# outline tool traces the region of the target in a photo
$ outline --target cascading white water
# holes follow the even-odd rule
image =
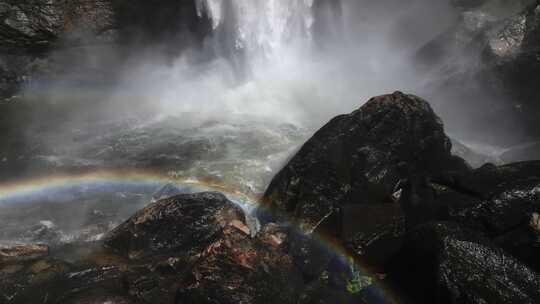
[[[368,0],[194,0],[197,5],[197,13],[202,20],[208,19],[212,32],[205,36],[202,45],[197,44],[174,60],[165,64],[144,60],[126,73],[127,87],[115,100],[140,100],[158,113],[165,115],[173,113],[194,113],[215,119],[242,117],[288,123],[307,128],[316,128],[333,116],[353,110],[370,97],[399,89],[411,92],[418,86],[418,73],[411,64],[410,55],[430,39],[417,37],[432,37],[443,29],[425,29],[426,33],[419,35],[417,26],[404,38],[401,32],[411,24],[407,6],[398,0],[390,0],[394,6]],[[419,3],[417,8],[412,8],[415,18],[426,13],[426,6],[434,1],[414,0]],[[124,92],[130,92],[130,97],[123,96]]]
[[[312,34],[312,27],[314,23],[313,8],[314,0],[197,0],[198,13],[200,17],[207,16],[211,21],[213,30],[226,36],[225,40],[232,43],[234,50],[245,52],[249,60],[267,59],[283,56],[282,52],[292,46],[298,49],[300,45],[304,46],[310,43]]]

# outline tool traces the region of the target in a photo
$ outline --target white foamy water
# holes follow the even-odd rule
[[[198,16],[208,16],[212,22],[213,31],[219,31],[227,41],[232,42],[235,50],[244,51],[253,59],[269,58],[282,55],[280,52],[292,45],[309,44],[312,35],[311,30],[314,22],[314,18],[312,9],[314,0],[197,0]]]

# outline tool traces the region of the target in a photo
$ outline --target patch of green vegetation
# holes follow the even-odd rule
[[[363,275],[355,262],[351,257],[349,260],[349,264],[351,268],[352,276],[351,280],[349,280],[346,287],[348,292],[352,294],[357,294],[369,286],[373,284],[372,278],[367,276]]]

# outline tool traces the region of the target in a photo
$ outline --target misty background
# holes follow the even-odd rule
[[[56,19],[36,17],[23,4],[3,9],[4,23],[37,39],[3,47],[2,67],[5,71],[25,69],[3,102],[9,108],[3,134],[6,145],[1,158],[8,174],[28,175],[36,171],[60,171],[64,168],[107,167],[111,162],[116,167],[168,167],[197,176],[204,160],[220,162],[219,170],[228,170],[242,159],[255,160],[257,172],[273,172],[313,132],[334,116],[355,110],[371,97],[399,90],[417,95],[429,101],[443,120],[450,136],[468,147],[457,145],[475,166],[485,161],[501,161],[498,157],[505,149],[536,141],[536,135],[524,121],[512,98],[494,89],[490,77],[484,77],[483,57],[490,42],[490,33],[528,7],[534,1],[384,0],[270,0],[264,1],[197,0],[159,2],[99,1],[61,9],[67,13]],[[55,38],[42,37],[44,23],[56,34]],[[20,160],[26,150],[32,162]],[[266,177],[257,182],[260,189],[268,181]],[[225,159],[235,159],[235,164],[222,165]],[[240,171],[246,176],[245,164]],[[217,170],[210,167],[204,174]]]

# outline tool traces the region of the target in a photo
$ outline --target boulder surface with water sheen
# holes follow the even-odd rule
[[[315,134],[274,178],[267,189],[263,199],[266,210],[271,210],[273,214],[261,209],[259,214],[263,222],[276,220],[276,213],[297,222],[306,231],[319,230],[340,237],[355,252],[363,254],[372,249],[378,260],[394,251],[404,230],[404,213],[408,212],[407,208],[424,202],[420,197],[429,196],[424,186],[429,179],[470,171],[468,166],[461,158],[451,155],[451,142],[444,132],[443,124],[427,102],[416,96],[397,92],[373,98],[352,114],[337,116]],[[404,189],[402,198],[403,208],[398,204],[400,187]]]
[[[494,245],[486,238],[472,230],[464,229],[458,225],[451,223],[440,222],[419,227],[408,234],[405,245],[395,259],[393,278],[397,280],[399,285],[418,303],[538,303],[540,299],[540,276],[532,270]]]
[[[35,260],[12,261],[6,265],[0,264],[0,303],[30,303],[36,301],[48,303],[197,303],[251,303],[255,304],[276,303],[333,303],[336,298],[342,303],[363,303],[359,295],[350,294],[345,287],[351,277],[346,263],[338,268],[332,255],[319,265],[301,265],[304,259],[314,259],[305,254],[300,258],[292,246],[297,239],[293,235],[291,226],[267,225],[254,238],[245,224],[242,210],[217,192],[179,195],[152,203],[109,234],[105,240],[106,248],[96,247],[84,254],[76,253],[74,260],[67,263],[48,258],[39,257]],[[315,248],[315,240],[308,237],[303,239],[302,246]]]
[[[204,249],[218,237],[224,227],[235,220],[245,224],[245,217],[242,209],[227,199],[222,193],[207,193],[179,195],[153,203],[138,212],[124,223],[116,228],[107,235],[105,242],[109,247],[132,258],[175,252],[187,251],[191,252]]]

